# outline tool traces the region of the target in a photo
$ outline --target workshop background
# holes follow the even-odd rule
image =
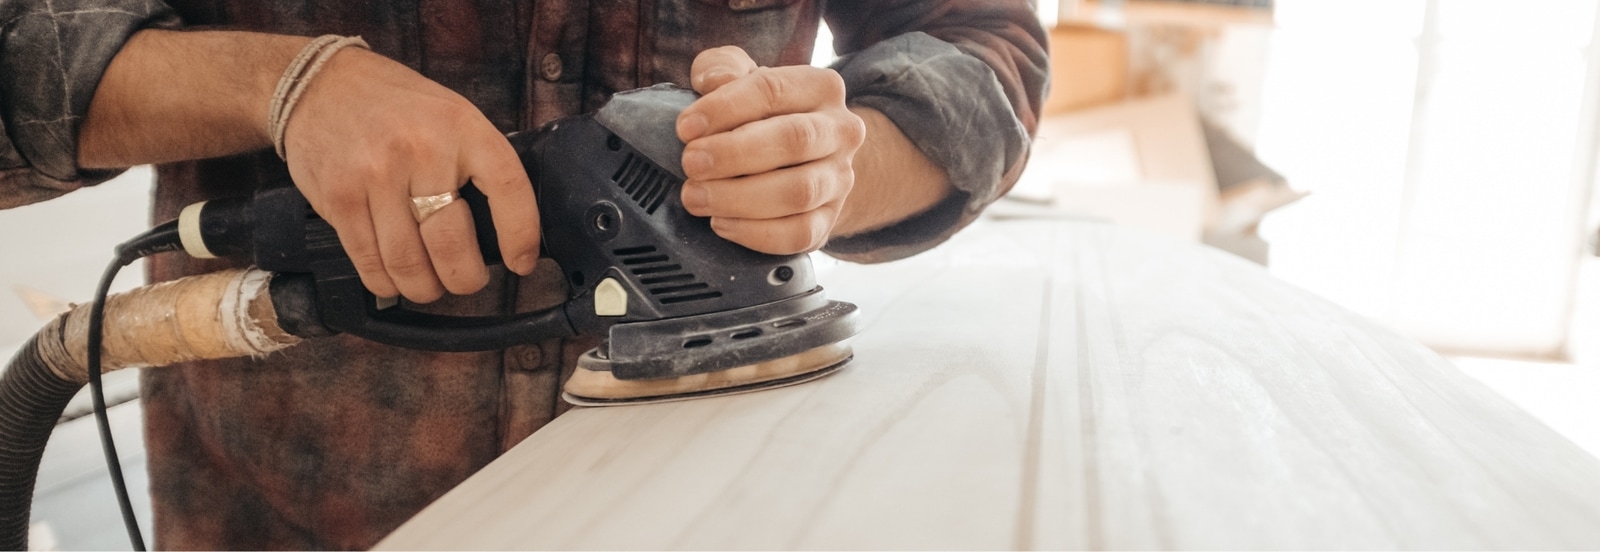
[[[1600,0],[1525,3],[1488,0],[1243,0],[1212,2],[1044,0],[1039,13],[1051,30],[1054,82],[1029,170],[1011,197],[992,208],[990,218],[1045,217],[1096,218],[1226,250],[1267,267],[1274,275],[1388,325],[1450,356],[1463,368],[1596,455],[1600,450],[1600,337],[1600,261],[1594,254],[1600,215],[1595,166],[1600,144]],[[9,355],[47,319],[70,303],[87,301],[115,243],[147,227],[150,170],[138,167],[114,181],[46,203],[0,213],[0,302],[0,355]],[[44,549],[127,549],[115,507],[89,417],[61,426],[46,456],[36,499],[34,547]],[[131,372],[111,380],[114,424],[137,507],[148,525],[136,384]],[[113,289],[128,289],[143,281],[140,267],[124,271]],[[820,65],[833,58],[825,35],[815,59]]]
[[[1064,0],[1040,6],[1052,29],[1053,88],[1025,182],[993,215],[1037,217],[1042,209],[1098,218],[1228,250],[1267,267],[1271,273],[1429,345],[1594,454],[1600,450],[1600,290],[1600,260],[1595,257],[1600,214],[1595,171],[1600,123],[1600,13],[1596,1],[1512,2],[1489,0],[1240,0],[1208,2]]]

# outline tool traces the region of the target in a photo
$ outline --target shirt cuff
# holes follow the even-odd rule
[[[918,31],[895,37],[844,58],[834,65],[846,84],[850,105],[873,108],[889,118],[928,159],[944,169],[955,190],[946,200],[927,211],[883,229],[832,240],[824,252],[850,258],[901,258],[932,247],[950,236],[1000,195],[1005,172],[1026,154],[1029,143],[1028,133],[1014,112],[993,70],[986,63],[946,42]],[[875,249],[883,249],[881,256],[867,254]]]
[[[50,183],[38,192],[59,194],[76,187],[74,183],[103,178],[107,171],[82,171],[77,164],[77,134],[106,68],[132,34],[147,27],[176,27],[180,20],[169,6],[156,0],[56,0],[49,2],[9,2],[0,4],[0,129],[6,136],[0,143],[0,169],[8,173],[0,182],[8,186]],[[13,170],[25,168],[39,174],[23,178]],[[15,192],[34,196],[33,192]]]

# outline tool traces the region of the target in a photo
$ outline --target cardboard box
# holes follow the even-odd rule
[[[1143,24],[1157,24],[1195,26],[1251,25],[1269,27],[1274,24],[1273,2],[1269,0],[1120,0],[1116,1],[1076,0],[1065,3],[1059,13],[1059,21],[1063,23],[1091,23],[1100,25]]]
[[[1125,98],[1128,84],[1128,44],[1123,32],[1078,24],[1061,24],[1050,31],[1051,85],[1044,107],[1044,114],[1057,114],[1120,101]]]
[[[1119,103],[1043,118],[1027,170],[1014,193],[1051,202],[1057,209],[1079,216],[1106,219],[1115,223],[1143,229],[1187,241],[1199,242],[1205,229],[1216,219],[1218,199],[1215,177],[1198,118],[1190,101],[1182,95],[1173,94]]]

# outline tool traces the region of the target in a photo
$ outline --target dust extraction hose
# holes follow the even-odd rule
[[[281,328],[268,288],[273,274],[255,269],[240,269],[184,278],[109,296],[104,307],[107,326],[118,330],[104,333],[102,371],[141,366],[164,366],[188,361],[265,355],[301,341]],[[16,354],[0,378],[0,549],[26,550],[33,493],[44,448],[69,399],[88,381],[87,350],[90,305],[79,305],[48,323]]]

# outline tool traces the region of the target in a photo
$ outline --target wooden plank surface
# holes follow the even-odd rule
[[[820,278],[831,297],[860,304],[867,327],[855,340],[856,360],[837,375],[799,387],[691,402],[576,410],[555,421],[431,506],[380,544],[385,549],[1292,548],[1600,548],[1600,462],[1426,349],[1219,252],[1160,240],[1089,222],[982,222],[939,249],[897,264],[824,266]]]

